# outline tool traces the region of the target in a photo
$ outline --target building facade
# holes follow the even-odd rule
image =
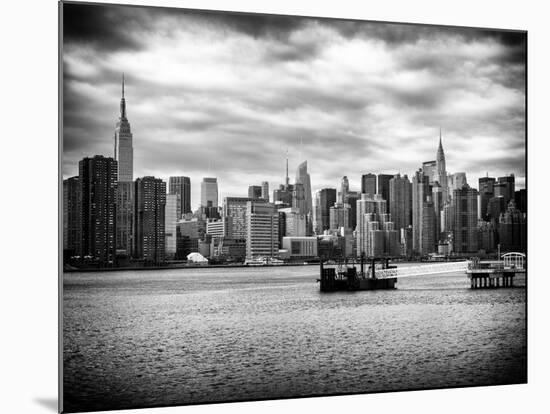
[[[453,248],[456,253],[475,253],[479,251],[478,242],[478,233],[477,235],[478,221],[477,215],[478,207],[478,190],[465,186],[460,189],[453,190],[454,216],[453,241]]]
[[[274,204],[261,201],[247,201],[246,228],[247,233],[246,240],[246,258],[251,259],[261,257],[277,257],[279,248],[279,214]]]
[[[81,209],[81,195],[79,176],[74,176],[63,181],[63,240],[64,260],[66,255],[71,256],[76,255],[80,249],[81,235],[80,221]]]
[[[146,176],[135,181],[135,200],[134,223],[134,245],[133,254],[135,258],[144,260],[146,263],[159,264],[165,261],[166,253],[165,219],[166,197],[166,184],[163,180],[150,176]]]
[[[376,179],[377,181],[376,175],[371,173],[367,173],[367,174],[362,175],[361,182],[361,193],[364,194],[370,194],[368,195],[373,196],[377,193],[376,188]]]
[[[400,231],[400,229],[406,228],[411,225],[412,195],[412,186],[407,175],[401,176],[400,174],[396,174],[389,182],[389,212],[395,225],[396,230]]]
[[[177,211],[178,219],[184,215],[192,212],[191,203],[191,182],[189,177],[185,176],[173,176],[169,178],[169,194],[179,194],[178,210]]]
[[[204,177],[201,183],[201,207],[207,207],[218,208],[218,185],[217,178],[209,177]]]
[[[80,196],[81,207],[80,211],[81,241],[79,248],[79,257],[88,258],[94,261],[100,266],[110,266],[114,264],[116,255],[116,193],[118,178],[118,165],[115,159],[98,155],[91,158],[85,158],[79,162],[79,177],[81,197]]]

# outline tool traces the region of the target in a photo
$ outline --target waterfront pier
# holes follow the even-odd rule
[[[508,287],[514,287],[514,278],[517,274],[526,272],[525,254],[514,252],[503,254],[502,260],[492,261],[481,261],[478,259],[474,259],[469,262],[466,272],[470,280],[471,289],[478,289]]]

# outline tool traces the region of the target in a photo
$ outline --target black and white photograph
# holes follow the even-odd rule
[[[78,412],[517,384],[527,383],[527,31],[519,30],[336,18],[60,1],[59,6],[60,146],[60,411]]]

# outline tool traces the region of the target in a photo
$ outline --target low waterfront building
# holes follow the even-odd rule
[[[283,249],[289,251],[289,258],[312,258],[317,257],[317,243],[318,245],[317,237],[283,237]]]

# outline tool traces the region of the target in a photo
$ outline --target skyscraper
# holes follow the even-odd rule
[[[371,173],[367,173],[367,174],[362,175],[361,182],[361,193],[364,194],[369,194],[373,197],[376,193],[376,175]]]
[[[165,217],[166,195],[166,184],[163,180],[150,176],[146,176],[135,181],[135,201],[134,224],[134,257],[149,263],[162,263],[165,259]]]
[[[133,136],[131,132],[130,123],[128,122],[126,110],[126,103],[124,93],[124,74],[122,77],[122,95],[120,105],[120,115],[118,123],[117,121],[114,137],[114,157],[118,164],[118,180],[124,182],[133,182]]]
[[[252,185],[248,187],[248,197],[255,200],[259,200],[263,198],[262,195],[262,187],[257,185]]]
[[[413,250],[415,254],[425,255],[435,251],[435,242],[434,238],[435,232],[435,217],[430,217],[435,215],[429,182],[429,177],[423,173],[423,169],[419,169],[413,177],[412,184],[412,215],[413,237]]]
[[[70,255],[76,255],[79,249],[81,238],[80,234],[81,230],[80,225],[81,194],[79,176],[74,176],[63,181],[63,250]]]
[[[326,188],[321,190],[320,191],[319,198],[320,216],[321,220],[320,221],[321,227],[320,225],[321,232],[330,229],[330,208],[335,204],[336,200],[336,189],[332,188]]]
[[[499,177],[497,182],[494,186],[494,197],[502,196],[504,197],[506,205],[508,205],[509,201],[514,198],[515,194],[515,178],[513,174],[508,175],[510,176]]]
[[[274,204],[261,201],[250,201],[247,203],[246,224],[246,229],[247,233],[246,242],[246,255],[247,259],[259,257],[277,257],[279,246],[279,215]]]
[[[246,222],[247,204],[249,201],[253,201],[252,198],[240,197],[225,197],[223,205],[222,218],[225,222],[225,232],[224,236],[234,239],[246,239]]]
[[[361,195],[355,191],[349,191],[344,199],[344,203],[349,205],[350,209],[349,214],[349,226],[352,231],[355,230],[357,221],[357,202]]]
[[[180,198],[180,194],[169,194],[166,196],[165,217],[165,239],[166,257],[171,259],[175,257],[177,244],[176,223],[180,218],[179,212]]]
[[[477,231],[478,191],[466,185],[460,189],[455,189],[453,194],[454,212],[453,247],[454,251],[458,253],[473,253],[478,251],[478,236]]]
[[[217,178],[211,178],[205,177],[201,183],[201,207],[211,207],[218,208],[218,187]]]
[[[179,196],[177,213],[178,219],[182,217],[181,216],[192,212],[191,205],[191,185],[190,178],[186,176],[174,176],[169,178],[169,194],[178,194]]]
[[[443,148],[442,143],[441,129],[440,128],[439,144],[436,156],[436,181],[440,184],[441,188],[442,196],[442,201],[443,205],[447,200],[448,196],[448,183],[446,167],[446,162]]]
[[[312,196],[311,183],[310,176],[307,170],[307,161],[303,161],[297,168],[296,177],[296,184],[303,184],[304,204],[304,211],[301,211],[301,213],[306,215],[311,215],[313,209],[312,204]]]
[[[133,233],[134,195],[133,172],[133,137],[127,117],[125,96],[124,95],[124,74],[122,80],[122,93],[120,105],[120,114],[119,119],[116,125],[114,137],[114,157],[118,164],[118,183],[116,193],[116,250],[118,255],[127,256],[131,256]]]
[[[261,194],[261,198],[266,201],[269,202],[269,184],[267,181],[263,181],[261,184],[262,190]]]
[[[422,167],[422,171],[425,176],[428,177],[428,182],[430,186],[434,183],[436,175],[437,175],[437,161],[435,160],[431,160],[433,161],[429,161],[423,162]]]
[[[389,214],[385,213],[387,203],[380,194],[371,197],[368,193],[363,193],[360,200],[357,201],[357,228],[356,232],[357,244],[357,256],[361,256],[364,253],[367,257],[396,256],[400,255],[399,236],[399,232],[394,229],[394,225]]]
[[[386,213],[389,213],[389,195],[390,190],[389,185],[390,180],[394,177],[394,175],[384,174],[378,174],[377,194],[380,194],[385,201],[387,202],[386,207],[388,210]]]
[[[495,178],[486,176],[479,178],[479,184],[480,206],[480,211],[479,217],[487,222],[489,220],[488,213],[488,207],[489,201],[494,195],[494,190]]]
[[[509,203],[505,212],[500,216],[498,230],[501,247],[501,251],[510,251],[525,252],[527,241],[526,215],[516,208],[514,198]]]
[[[101,266],[113,265],[115,258],[116,203],[115,198],[117,186],[117,173],[118,167],[117,163],[113,158],[97,155],[92,158],[84,158],[79,163],[79,177],[81,197],[80,221],[81,225],[81,239],[79,256],[91,258]]]
[[[338,198],[337,202],[342,204],[346,203],[347,193],[348,195],[349,189],[349,181],[347,177],[348,176],[343,176],[341,181],[340,186],[338,193]]]
[[[348,230],[350,229],[349,219],[350,217],[350,206],[346,203],[336,202],[330,209],[329,215],[330,219],[330,230],[337,230],[341,228]]]
[[[395,229],[399,231],[403,228],[407,228],[411,223],[412,196],[411,192],[412,190],[411,183],[409,180],[407,174],[402,177],[397,173],[389,182],[389,211],[395,226]]]

